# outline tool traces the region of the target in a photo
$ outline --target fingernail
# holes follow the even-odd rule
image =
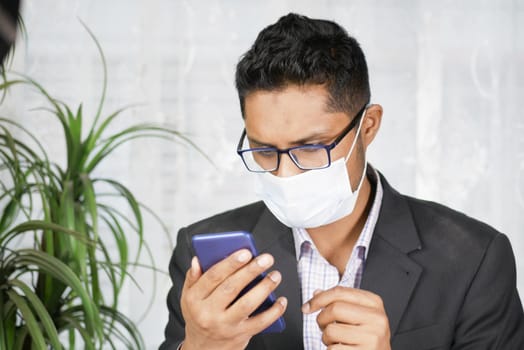
[[[257,258],[257,264],[261,267],[267,267],[271,264],[271,260],[269,256],[267,255],[263,255]]]
[[[275,283],[279,283],[281,280],[281,275],[278,271],[274,271],[269,274],[269,278]]]
[[[251,255],[249,252],[244,250],[245,251],[240,252],[237,256],[237,261],[242,262],[240,263],[244,263],[246,262],[250,259]]]
[[[284,296],[283,298],[281,298],[277,301],[283,306],[281,307],[286,307],[287,305],[287,300]]]
[[[303,313],[308,313],[310,309],[310,304],[308,303],[306,303],[302,305],[302,309],[301,307]]]

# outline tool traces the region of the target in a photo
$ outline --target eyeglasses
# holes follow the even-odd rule
[[[287,154],[297,167],[303,170],[311,170],[327,168],[331,165],[331,150],[335,148],[340,142],[358,123],[363,113],[369,105],[365,104],[363,108],[357,113],[350,123],[332,143],[327,145],[320,144],[304,145],[297,146],[281,150],[273,147],[263,147],[242,149],[246,136],[246,130],[244,129],[237,147],[237,152],[242,159],[247,169],[252,172],[269,172],[276,171],[280,165],[281,154]]]

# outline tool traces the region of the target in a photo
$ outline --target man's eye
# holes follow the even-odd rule
[[[257,150],[257,155],[268,158],[270,157],[274,157],[275,155],[275,151],[273,150],[269,150],[265,151],[263,150],[259,150],[258,152]]]
[[[321,148],[317,147],[315,147],[319,145],[311,145],[311,147],[305,147],[300,149],[301,152],[306,153],[314,153],[318,152]]]

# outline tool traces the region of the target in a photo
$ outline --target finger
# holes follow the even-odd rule
[[[367,307],[383,309],[382,299],[377,295],[368,291],[345,287],[338,286],[318,293],[302,306],[302,311],[307,314],[317,311],[336,301],[342,301]]]
[[[250,315],[262,305],[268,297],[271,292],[278,286],[281,280],[281,274],[277,271],[273,271],[266,276],[244,295],[237,300],[228,310],[232,319],[238,322],[246,318]],[[269,307],[265,303],[264,308]]]
[[[226,279],[235,272],[247,263],[248,263],[252,256],[249,250],[244,249],[237,251],[214,265],[205,272],[202,275],[193,286],[195,297],[199,299],[203,299],[209,296],[215,289],[219,285]]]
[[[244,331],[254,335],[259,333],[274,323],[277,319],[283,315],[287,307],[288,301],[286,297],[280,297],[269,309],[245,320],[242,326]]]
[[[325,349],[328,350],[346,350],[361,349],[360,347],[351,345],[337,344],[332,344]]]
[[[334,330],[345,329],[344,337],[338,336],[333,338],[334,343],[341,342],[345,344],[359,345],[364,349],[375,348],[374,344],[387,344],[390,339],[389,321],[384,311],[379,309],[341,302],[335,302],[322,310],[317,317],[317,322],[324,335],[326,333],[331,336],[338,334]]]
[[[317,316],[317,322],[321,330],[323,330],[332,323],[337,323],[357,325],[371,324],[379,318],[381,317],[381,314],[375,309],[359,305],[337,301],[324,308]]]
[[[183,292],[193,286],[201,275],[201,270],[200,265],[198,261],[198,258],[196,256],[192,258],[190,268],[187,270],[183,287]]]
[[[191,260],[190,267],[187,271],[182,291],[182,294],[187,293],[187,290],[191,288],[198,280],[201,276],[202,274],[202,270],[198,259],[195,255]]]
[[[202,273],[198,259],[195,255],[191,261],[190,268],[187,270],[185,279],[182,290],[181,297],[181,307],[184,315],[186,310],[187,312],[186,305],[194,305],[191,293],[189,291],[192,286],[197,282],[200,277]]]
[[[336,323],[332,323],[325,328],[322,333],[322,342],[328,347],[333,346],[332,348],[336,349],[335,345],[356,346],[360,345],[364,342],[364,337],[362,333],[357,326],[347,325]]]
[[[221,305],[225,308],[231,304],[238,296],[240,292],[246,288],[251,283],[256,280],[261,279],[260,274],[273,265],[274,261],[273,257],[268,254],[262,254],[254,259],[247,265],[238,270],[221,283],[209,297],[210,301],[214,304]],[[231,313],[233,317],[235,312],[240,312],[240,316],[236,317],[239,321],[245,318],[251,313],[246,309],[237,310],[239,308],[231,310]],[[262,284],[267,285],[267,280]],[[269,284],[274,286],[274,282]],[[260,301],[258,305],[262,302]]]

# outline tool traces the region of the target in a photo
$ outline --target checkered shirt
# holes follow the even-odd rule
[[[318,251],[308,233],[304,228],[292,228],[298,262],[297,268],[300,282],[303,302],[310,300],[315,290],[326,290],[336,286],[359,288],[364,270],[365,262],[374,230],[378,217],[382,201],[383,191],[378,173],[369,163],[367,173],[369,180],[376,184],[375,197],[364,226],[354,247],[342,277],[340,278],[337,268],[329,263]],[[305,350],[314,350],[327,349],[322,342],[322,333],[316,321],[318,312],[303,316],[303,338]]]

